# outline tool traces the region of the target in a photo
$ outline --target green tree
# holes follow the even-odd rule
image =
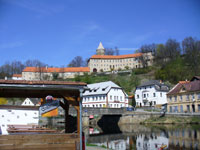
[[[187,37],[189,38],[185,38],[182,42],[183,52],[185,56],[185,60],[186,64],[193,74],[194,75],[198,75],[200,67],[200,41],[197,40],[191,37]]]

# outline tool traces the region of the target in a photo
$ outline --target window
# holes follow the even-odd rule
[[[112,94],[110,97],[110,100],[112,100]]]
[[[138,100],[139,99],[139,95],[137,95]]]
[[[180,105],[180,112],[183,112],[183,105]]]
[[[174,96],[174,100],[176,103],[177,100],[177,96]]]
[[[182,95],[180,95],[180,101],[182,101]]]
[[[195,98],[195,95],[193,93],[192,95],[192,99],[194,102]]]
[[[153,97],[156,97],[156,93],[153,93]]]
[[[198,112],[200,112],[200,104],[198,104]]]
[[[187,102],[189,99],[189,95],[187,95],[186,98]]]
[[[198,93],[198,100],[200,100],[200,93]]]
[[[172,106],[170,106],[170,112],[172,112]]]
[[[146,94],[144,94],[143,97],[146,98]]]
[[[187,111],[190,112],[190,105],[187,105]]]
[[[162,97],[162,93],[160,93],[160,97]]]
[[[172,97],[170,95],[169,99],[171,103],[172,100]]]

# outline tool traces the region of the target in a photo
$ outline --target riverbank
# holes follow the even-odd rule
[[[152,117],[143,121],[144,122],[140,122],[140,124],[200,124],[200,116],[190,116],[192,117],[186,116],[188,117],[184,116],[165,116],[163,117]]]

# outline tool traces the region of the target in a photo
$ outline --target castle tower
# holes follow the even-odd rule
[[[98,48],[96,50],[96,54],[99,55],[105,55],[105,49],[100,41]]]

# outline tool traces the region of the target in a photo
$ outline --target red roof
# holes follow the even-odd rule
[[[13,74],[13,77],[22,77],[22,74]]]
[[[185,91],[187,92],[191,92],[200,91],[200,80],[196,80],[194,81],[190,81],[192,82],[186,81],[180,81],[173,89],[169,91],[168,95],[178,94],[180,91],[180,90],[184,88]]]
[[[142,53],[135,53],[137,54],[133,54],[121,55],[116,55],[118,56],[114,55],[94,55],[90,58],[97,59],[117,59],[128,58],[132,58],[139,57],[143,55]]]
[[[86,83],[82,82],[78,82],[66,81],[37,81],[33,80],[35,81],[25,80],[0,80],[0,84],[17,84],[32,85],[42,85],[40,84],[45,85],[84,85],[85,87]]]
[[[89,67],[75,67],[59,68],[52,68],[46,67],[48,68],[44,67],[27,67],[22,71],[25,72],[46,72],[50,73],[55,72],[59,73],[60,71],[60,73],[63,72],[90,72],[90,71]]]

